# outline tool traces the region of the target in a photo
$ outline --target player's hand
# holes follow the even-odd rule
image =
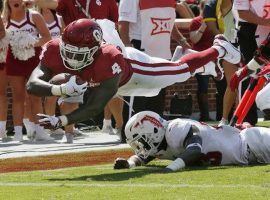
[[[264,76],[268,81],[270,78],[270,65],[267,65],[263,67],[260,72],[257,73],[257,76],[260,77]]]
[[[244,122],[241,124],[236,124],[235,127],[241,130],[242,130],[253,127],[249,122]]]
[[[71,77],[68,82],[65,83],[60,86],[61,87],[61,91],[62,95],[71,96],[78,96],[84,93],[87,89],[87,87],[88,83],[86,82],[80,85],[76,83],[76,77],[75,75]]]
[[[39,114],[41,113],[37,114],[40,118],[39,120],[39,124],[45,128],[46,129],[56,130],[57,129],[62,127],[62,122],[60,118],[55,116],[45,115],[47,114]]]
[[[117,158],[114,163],[114,169],[128,169],[130,167],[128,161],[126,159],[122,158]]]
[[[248,69],[246,65],[245,67],[241,68],[237,71],[235,72],[231,78],[230,83],[230,87],[232,91],[235,91],[239,84],[243,79],[249,75],[251,70]]]

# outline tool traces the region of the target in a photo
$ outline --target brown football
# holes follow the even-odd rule
[[[60,85],[69,81],[69,79],[74,75],[67,73],[62,73],[58,74],[52,77],[52,78],[49,82],[52,84],[56,85]],[[80,85],[84,83],[86,82],[84,81],[78,76],[76,76],[76,82],[79,86]]]

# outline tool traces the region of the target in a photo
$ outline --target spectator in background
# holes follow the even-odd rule
[[[175,7],[177,18],[194,18],[195,16],[193,11],[188,4],[184,1],[177,1],[176,8]]]
[[[203,13],[205,2],[205,0],[201,0],[199,5],[200,9],[200,15],[192,19],[190,27],[190,39],[193,45],[193,49],[197,51],[201,51],[211,47],[214,39],[214,36],[207,26],[205,22],[203,20]],[[209,117],[208,98],[208,91],[209,77],[211,76],[206,76],[198,74],[195,75],[198,84],[197,95],[197,99],[200,112],[200,116],[199,121],[211,121],[213,120]]]
[[[231,8],[232,10],[232,5],[231,0],[208,0],[205,2],[204,15],[204,20],[207,26],[210,31],[214,36],[221,33],[227,34],[224,36],[228,37],[229,41],[233,40],[235,35],[233,34],[232,29],[235,30]],[[229,85],[230,80],[233,73],[237,70],[237,66],[227,62],[228,61],[220,60],[218,64],[220,64],[223,66],[225,74],[225,78],[220,81],[215,81],[217,90],[217,113],[216,120],[221,120],[220,125],[228,123],[228,116],[231,110],[234,103],[235,103],[236,93],[230,90]],[[222,107],[219,105],[223,105]],[[225,23],[225,28],[224,26]]]
[[[0,138],[2,138],[2,139],[7,137],[6,132],[7,112],[7,99],[6,95],[7,83],[7,78],[5,70],[6,54],[7,47],[8,43],[6,36],[5,28],[1,17],[0,20],[0,81],[0,108],[1,106],[0,113]],[[0,10],[2,14],[3,3],[1,0],[0,5]]]
[[[108,19],[114,22],[118,22],[118,14],[117,9],[118,11],[117,5],[115,0],[97,0],[93,1],[89,0],[68,0],[70,1],[62,0],[34,0],[39,7],[43,8],[47,8],[51,9],[56,10],[58,14],[62,16],[64,21],[66,25],[75,20],[82,18]]]
[[[66,25],[73,21],[82,18],[108,19],[116,23],[117,23],[118,19],[118,8],[115,0],[98,0],[94,1],[86,0],[72,0],[68,1],[62,0],[34,0],[40,7],[44,7],[56,10],[63,18]],[[121,132],[121,128],[123,123],[122,115],[122,111],[123,103],[121,99],[117,98],[113,98],[112,100],[108,102],[108,103],[104,109],[104,115],[105,119],[103,121],[103,131],[108,132],[114,134],[112,129],[111,122],[111,112],[116,120],[116,132],[119,133],[119,129]]]
[[[238,38],[241,52],[244,57],[244,64],[247,64],[253,57],[255,51],[264,39],[265,40],[270,31],[270,22],[269,1],[263,0],[252,1],[246,0],[234,0],[233,6],[236,9],[239,16],[239,22]],[[252,125],[256,124],[258,119],[257,112],[257,108],[255,102],[244,119],[244,121],[248,122]],[[249,85],[249,79],[242,82],[242,94]],[[270,120],[270,116],[269,117]]]
[[[135,48],[143,51],[149,55],[170,60],[172,56],[170,47],[171,41],[171,37],[184,47],[190,47],[186,39],[178,30],[174,23],[176,17],[175,8],[176,4],[175,0],[150,1],[144,0],[137,0],[131,1],[125,0],[121,0],[119,6],[119,21],[118,23],[120,36],[125,46],[132,46]],[[162,115],[164,110],[165,93],[165,89],[162,89],[158,96],[152,97],[130,97],[130,108],[127,115],[125,117],[125,123],[131,115],[132,109],[136,113],[143,110],[152,110]]]
[[[13,121],[15,133],[14,138],[15,141],[22,141],[23,139],[22,129],[24,113],[25,93],[26,93],[25,86],[27,80],[30,75],[39,62],[39,56],[42,45],[51,39],[48,29],[41,15],[36,12],[26,9],[24,2],[21,0],[14,1],[8,0],[4,1],[3,17],[6,22],[6,29],[10,32],[12,39],[10,40],[10,44],[7,55],[6,64],[6,71],[12,91],[13,98],[12,107]],[[41,98],[33,95],[29,95],[31,106],[31,113],[35,124],[36,140],[48,140],[53,139],[46,135],[43,128],[39,126],[37,116],[36,114],[42,112]]]

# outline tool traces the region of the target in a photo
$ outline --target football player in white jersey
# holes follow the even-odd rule
[[[167,171],[176,171],[194,163],[206,162],[212,165],[246,165],[256,163],[270,163],[270,129],[261,127],[254,127],[242,130],[226,125],[216,128],[194,120],[186,119],[175,119],[170,121],[166,121],[157,114],[150,111],[143,111],[133,116],[126,125],[125,132],[127,138],[127,142],[136,153],[127,160],[123,158],[116,158],[114,165],[114,169],[118,169],[131,168],[137,166],[144,165],[156,158],[173,160],[165,169]]]

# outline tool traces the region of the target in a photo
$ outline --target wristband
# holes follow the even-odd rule
[[[61,96],[62,94],[62,90],[60,85],[52,85],[51,90],[52,95],[57,96]]]
[[[132,168],[136,166],[135,162],[131,160],[128,160],[129,166],[129,168]]]
[[[61,122],[62,126],[64,126],[68,125],[68,120],[66,116],[64,115],[60,116],[59,117],[59,118]]]
[[[176,171],[185,167],[185,162],[182,160],[184,159],[178,158],[171,163],[171,164],[166,167],[167,168],[173,170],[171,171]]]
[[[181,38],[179,42],[186,42],[188,40],[186,38],[182,38],[182,40]]]

